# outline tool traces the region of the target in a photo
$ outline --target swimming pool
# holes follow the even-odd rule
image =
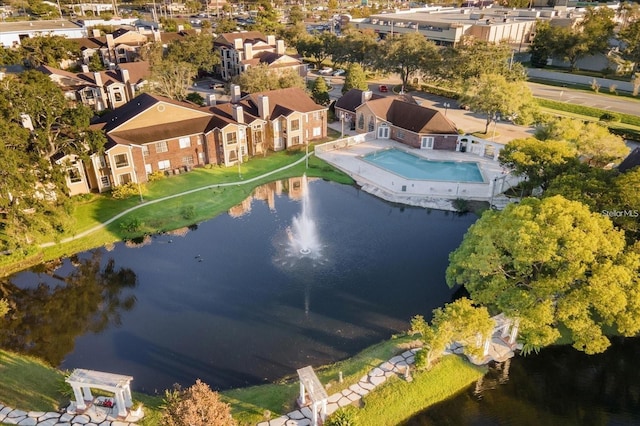
[[[436,161],[425,159],[397,149],[391,149],[380,151],[361,157],[366,161],[376,166],[408,179],[459,182],[484,182],[478,163],[474,162],[440,161]]]

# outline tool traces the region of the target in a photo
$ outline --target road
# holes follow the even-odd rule
[[[568,103],[586,106],[635,115],[640,115],[640,99],[637,100],[626,97],[619,97],[603,94],[590,93],[573,89],[553,86],[549,86],[537,83],[530,83],[529,81],[528,85],[535,97]]]

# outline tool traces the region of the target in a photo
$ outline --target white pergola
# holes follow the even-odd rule
[[[318,411],[321,410],[321,418],[324,423],[326,416],[327,402],[328,396],[323,386],[311,366],[308,366],[297,370],[300,380],[300,392],[299,403],[300,407],[308,405],[310,406],[312,413],[312,426],[318,426]],[[307,403],[307,395],[310,401]]]
[[[70,384],[73,390],[76,401],[76,408],[79,410],[86,410],[87,404],[93,401],[93,396],[91,393],[91,388],[104,390],[109,392],[113,392],[115,396],[115,403],[114,407],[117,411],[119,417],[126,417],[128,408],[132,407],[132,400],[130,386],[133,377],[91,370],[81,369],[75,369],[73,372],[65,381]]]

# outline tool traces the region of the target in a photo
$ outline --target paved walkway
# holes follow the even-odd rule
[[[136,422],[130,422],[117,420],[101,407],[90,407],[85,414],[78,414],[53,412],[25,411],[14,409],[0,404],[0,423],[25,426],[70,426],[75,425],[98,426],[135,426]]]
[[[404,352],[400,355],[396,356],[374,368],[366,375],[361,378],[359,382],[340,392],[330,395],[327,402],[327,415],[330,415],[340,408],[356,403],[378,386],[384,383],[390,378],[394,376],[404,376],[408,367],[414,363],[416,352],[420,349],[412,349]],[[268,421],[261,422],[256,426],[307,426],[312,424],[312,410],[308,407],[304,407]]]

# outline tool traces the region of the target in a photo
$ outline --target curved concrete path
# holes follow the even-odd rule
[[[76,235],[64,239],[59,242],[52,242],[41,244],[40,247],[44,248],[72,241],[86,236],[100,229],[137,209],[165,201],[174,198],[204,190],[215,188],[240,185],[253,182],[295,166],[305,161],[307,157],[313,155],[313,151],[288,165],[256,177],[250,179],[219,184],[214,184],[186,191],[146,202],[130,208],[122,212],[108,220]]]

